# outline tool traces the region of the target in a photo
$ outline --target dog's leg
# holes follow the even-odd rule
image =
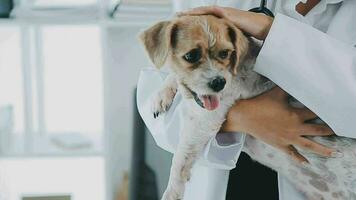
[[[243,99],[247,99],[252,98],[265,92],[271,89],[276,86],[275,83],[274,83],[268,79],[254,72],[250,72],[250,79],[255,81],[244,84],[246,85],[245,86],[245,90],[242,90],[241,97]]]
[[[269,90],[270,90],[276,86],[272,81],[267,81],[260,84],[257,84],[254,90],[252,90],[248,98],[251,98],[259,95]]]
[[[190,164],[188,163],[192,163],[194,158],[190,157],[186,157],[191,153],[184,152],[184,151],[181,146],[182,145],[179,145],[176,153],[174,154],[171,167],[169,181],[166,190],[163,195],[162,200],[178,200],[183,199],[185,188],[185,184],[190,178],[190,173],[188,169]]]
[[[151,109],[155,119],[157,117],[161,114],[167,111],[172,103],[177,91],[178,86],[177,83],[176,79],[174,75],[169,75],[166,79],[161,90],[154,96]]]
[[[197,141],[190,137],[189,136],[195,134],[190,132],[185,132],[186,135],[181,135],[181,138],[177,148],[177,150],[173,157],[169,180],[166,191],[163,195],[162,200],[176,200],[183,199],[185,188],[185,184],[190,180],[191,174],[191,170],[196,159],[198,155],[203,149],[207,142],[208,142],[209,138],[204,136]],[[188,137],[183,137],[187,135]]]

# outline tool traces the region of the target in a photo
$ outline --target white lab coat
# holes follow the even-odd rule
[[[304,17],[295,11],[295,5],[300,1],[296,0],[285,1],[279,0],[268,0],[268,6],[276,15],[275,19],[256,62],[255,71],[264,75],[269,78],[313,111],[332,127],[337,135],[356,138],[356,125],[355,121],[356,107],[356,0],[323,0]],[[184,200],[221,200],[225,199],[229,170],[234,168],[243,146],[244,135],[239,133],[231,134],[221,133],[210,140],[198,162],[193,169],[192,178],[187,186]],[[168,113],[155,120],[150,112],[150,96],[155,93],[163,82],[165,74],[151,68],[142,70],[138,84],[137,102],[140,113],[158,145],[167,151],[174,152],[179,138],[179,130],[181,126],[182,109],[181,94],[177,95]],[[279,191],[281,200],[302,200],[305,198],[284,178],[279,176]],[[259,5],[259,0],[240,1],[236,0],[220,0],[217,5],[234,7],[246,10]],[[179,3],[180,9],[202,5],[205,2],[195,1],[182,1],[185,5]]]

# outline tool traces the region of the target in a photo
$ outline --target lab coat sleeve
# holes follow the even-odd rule
[[[353,138],[356,138],[356,125],[355,121],[356,109],[356,50],[353,44],[344,43],[308,25],[278,13],[274,20],[273,24],[257,59],[255,67],[255,71],[266,76],[313,111],[331,127],[337,135]]]
[[[162,86],[167,74],[151,68],[146,68],[141,71],[137,88],[137,104],[140,114],[158,146],[172,153],[174,153],[179,140],[179,132],[182,126],[182,117],[181,113],[182,105],[182,97],[178,92],[174,99],[173,103],[167,113],[164,114],[155,119],[151,111],[151,99]],[[243,134],[235,133],[220,133],[209,141],[198,160],[199,163],[209,167],[228,170],[234,168],[242,148],[243,141],[245,136]]]

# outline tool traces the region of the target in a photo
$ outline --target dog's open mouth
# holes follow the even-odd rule
[[[199,95],[193,91],[191,90],[190,90],[197,104],[204,108],[208,110],[214,110],[219,107],[220,101],[220,99],[218,95]]]

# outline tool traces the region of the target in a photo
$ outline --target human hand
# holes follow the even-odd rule
[[[222,128],[222,132],[243,132],[249,134],[258,139],[281,150],[289,155],[298,162],[303,163],[308,163],[308,160],[299,153],[295,147],[298,147],[327,157],[340,155],[335,149],[328,148],[303,136],[327,136],[335,134],[327,125],[313,124],[304,123],[305,121],[313,119],[317,117],[313,112],[306,108],[297,108],[291,107],[288,103],[288,94],[278,87],[274,88],[274,89],[254,98],[247,100],[240,100],[231,108],[227,116],[227,119]]]
[[[183,12],[177,13],[178,16],[191,15],[213,15],[220,18],[224,18],[232,22],[236,26],[246,33],[258,39],[263,40],[265,39],[269,31],[273,21],[273,18],[263,14],[245,11],[233,8],[226,7],[210,6],[204,7],[199,7]]]

